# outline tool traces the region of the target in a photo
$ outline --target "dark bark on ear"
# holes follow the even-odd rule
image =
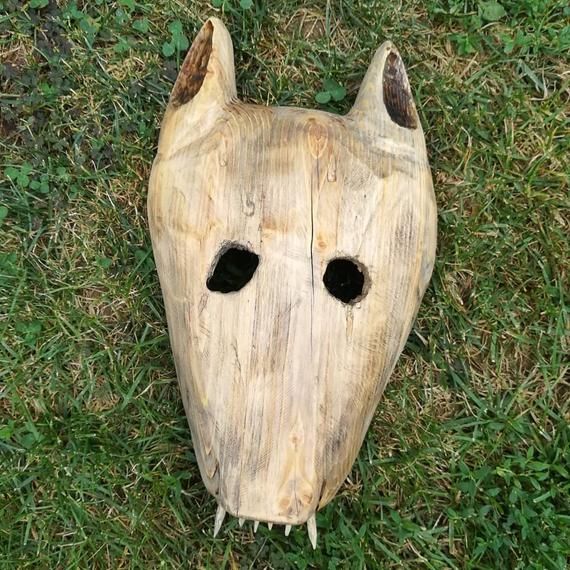
[[[417,117],[409,84],[403,63],[400,57],[397,53],[391,52],[386,59],[383,74],[383,96],[386,109],[390,117],[395,123],[404,128],[415,129],[418,125]]]
[[[174,107],[178,107],[187,103],[198,93],[204,81],[207,71],[208,64],[212,50],[212,40],[214,27],[210,20],[203,27],[198,35],[195,39],[185,59],[182,67],[171,95],[171,103]]]

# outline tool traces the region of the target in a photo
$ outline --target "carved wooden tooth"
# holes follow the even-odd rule
[[[307,521],[307,526],[309,538],[312,545],[313,549],[316,549],[317,541],[317,534],[316,517],[314,513]]]
[[[245,520],[244,518],[239,518],[238,521],[239,526],[242,527],[243,527]]]
[[[268,529],[271,530],[273,526],[273,524],[274,523],[270,522],[268,524]]]
[[[291,530],[291,525],[286,525],[285,528],[285,536],[289,536],[289,534]]]
[[[259,525],[259,521],[254,521],[254,533],[256,533],[258,529]]]
[[[226,514],[226,510],[220,505],[217,510],[215,519],[214,532],[214,537],[216,537],[219,532],[224,519]]]

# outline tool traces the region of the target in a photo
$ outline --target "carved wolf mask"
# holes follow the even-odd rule
[[[308,524],[311,541],[316,542],[315,512],[331,501],[351,468],[382,393],[406,341],[433,268],[436,242],[436,207],[423,134],[401,58],[392,43],[384,43],[375,54],[352,110],[344,117],[317,110],[249,105],[237,100],[231,38],[221,21],[212,17],[203,25],[183,64],[166,109],[150,181],[148,208],[151,235],[181,392],[203,481],[219,505],[215,526],[217,534],[226,511],[242,519],[290,525]]]

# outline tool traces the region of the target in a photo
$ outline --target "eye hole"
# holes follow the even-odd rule
[[[323,277],[323,283],[330,294],[344,303],[352,303],[358,300],[364,296],[363,292],[365,283],[365,270],[361,265],[350,259],[344,258],[337,258],[329,262]]]
[[[218,258],[214,268],[206,283],[207,288],[211,291],[225,293],[235,292],[241,290],[252,278],[259,264],[259,257],[254,253],[242,247],[232,246],[222,251]]]

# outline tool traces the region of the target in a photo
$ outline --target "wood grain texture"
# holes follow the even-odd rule
[[[341,117],[321,111],[248,105],[236,99],[232,47],[228,32],[218,19],[210,19],[192,46],[176,84],[163,121],[158,152],[152,169],[148,201],[149,223],[181,392],[203,481],[220,505],[236,517],[287,524],[301,524],[332,499],[352,466],[380,398],[409,333],[432,272],[436,242],[436,207],[423,135],[400,56],[389,42],[375,54],[351,113]],[[237,293],[210,292],[205,285],[222,247],[237,244],[259,255],[259,264],[250,282]],[[350,305],[329,294],[322,280],[329,261],[339,257],[354,259],[365,272],[363,297]]]

